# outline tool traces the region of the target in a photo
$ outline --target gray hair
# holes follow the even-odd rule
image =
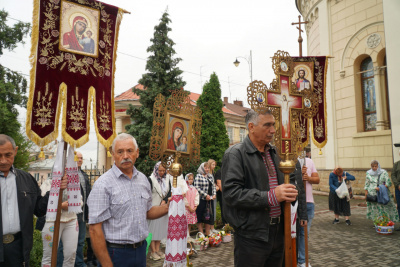
[[[257,112],[252,109],[250,109],[246,115],[245,120],[246,126],[249,131],[249,123],[253,123],[254,125],[258,125],[259,119],[259,115],[272,115],[272,112],[268,109],[263,109],[258,112]]]
[[[117,141],[126,140],[131,139],[132,140],[135,147],[135,150],[137,150],[138,146],[136,140],[132,135],[125,133],[121,133],[113,140],[112,147],[112,151],[115,152],[115,145]]]
[[[14,150],[16,149],[16,144],[13,138],[9,136],[4,134],[0,134],[0,145],[3,145],[7,143],[8,142],[10,142]]]
[[[374,165],[372,164],[376,165],[374,164],[379,165],[379,162],[376,160],[372,160],[370,165]]]

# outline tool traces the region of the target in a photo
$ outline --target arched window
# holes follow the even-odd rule
[[[363,107],[363,111],[364,131],[376,131],[376,120],[377,122],[376,107],[375,86],[373,64],[372,60],[369,56],[361,62],[361,81],[362,87]]]

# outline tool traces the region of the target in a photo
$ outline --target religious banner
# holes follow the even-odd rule
[[[79,147],[89,141],[89,120],[92,100],[93,102],[93,115],[98,141],[106,147],[110,147],[115,136],[114,103],[114,79],[117,44],[119,28],[125,10],[93,0],[34,0],[32,35],[30,86],[29,99],[27,109],[26,131],[29,138],[40,146],[44,146],[58,137],[58,128],[62,105],[62,138],[73,147]]]
[[[310,135],[309,130],[311,125],[311,134],[312,140],[315,146],[321,149],[327,142],[327,124],[326,101],[326,76],[328,64],[327,56],[320,56],[318,57],[292,57],[294,64],[294,74],[292,78],[292,82],[295,83],[297,90],[300,92],[306,89],[312,89],[317,96],[318,100],[315,108],[317,109],[311,119],[309,119],[301,113],[299,117],[299,125],[301,132],[301,136],[302,146],[305,147],[309,142],[309,137]],[[311,102],[307,103],[305,101],[305,105],[311,105]]]

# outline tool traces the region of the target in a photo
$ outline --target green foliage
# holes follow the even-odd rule
[[[27,170],[29,161],[29,153],[28,149],[31,144],[24,136],[21,132],[21,124],[17,121],[18,113],[16,106],[26,107],[27,99],[25,95],[27,90],[27,80],[20,74],[1,65],[0,66],[0,133],[11,136],[15,141],[19,149],[14,162],[15,167],[22,169]],[[30,28],[30,24],[20,22],[10,27],[6,24],[8,13],[1,9],[0,14],[0,57],[3,53],[3,49],[7,49],[11,51],[20,43],[24,43],[23,37],[27,35]]]
[[[43,246],[42,242],[41,231],[38,230],[34,230],[33,237],[33,246],[30,255],[30,260],[29,265],[32,267],[37,267],[41,266],[42,257],[43,253]],[[37,219],[38,218],[34,217],[33,228],[35,229],[35,227]]]
[[[8,13],[3,9],[4,10],[0,10],[0,55],[4,54],[3,53],[3,49],[7,49],[11,51],[12,50],[16,48],[18,43],[20,43],[24,44],[23,38],[29,33],[30,28],[30,24],[28,23],[19,22],[12,27],[9,27],[6,23],[8,15]]]
[[[153,117],[153,107],[156,96],[160,93],[167,97],[171,96],[171,90],[183,88],[186,84],[180,76],[182,72],[177,66],[181,59],[179,58],[174,58],[175,52],[174,48],[175,43],[168,37],[168,32],[172,30],[167,26],[171,22],[166,11],[160,20],[160,23],[155,27],[154,35],[151,40],[152,44],[146,51],[152,54],[148,58],[146,66],[147,73],[143,74],[141,79],[138,82],[144,86],[145,90],[133,89],[133,92],[139,96],[141,105],[140,107],[135,107],[131,105],[127,111],[130,116],[133,123],[126,126],[127,132],[136,138],[140,151],[140,155],[135,164],[136,167],[145,174],[150,174],[156,162],[152,161],[149,157],[149,151]]]
[[[203,87],[203,91],[197,102],[198,107],[202,110],[201,146],[201,157],[202,161],[206,161],[209,159],[213,159],[218,163],[220,163],[225,151],[229,146],[229,139],[224,122],[225,120],[222,109],[223,105],[221,98],[221,87],[217,76],[214,72],[210,77],[210,79]]]

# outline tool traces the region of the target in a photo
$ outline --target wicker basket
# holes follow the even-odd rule
[[[222,236],[222,241],[223,243],[227,243],[232,241],[232,237],[231,234],[227,234],[227,235]]]
[[[379,234],[384,235],[389,235],[393,234],[394,228],[394,226],[383,226],[375,225],[376,232]]]

